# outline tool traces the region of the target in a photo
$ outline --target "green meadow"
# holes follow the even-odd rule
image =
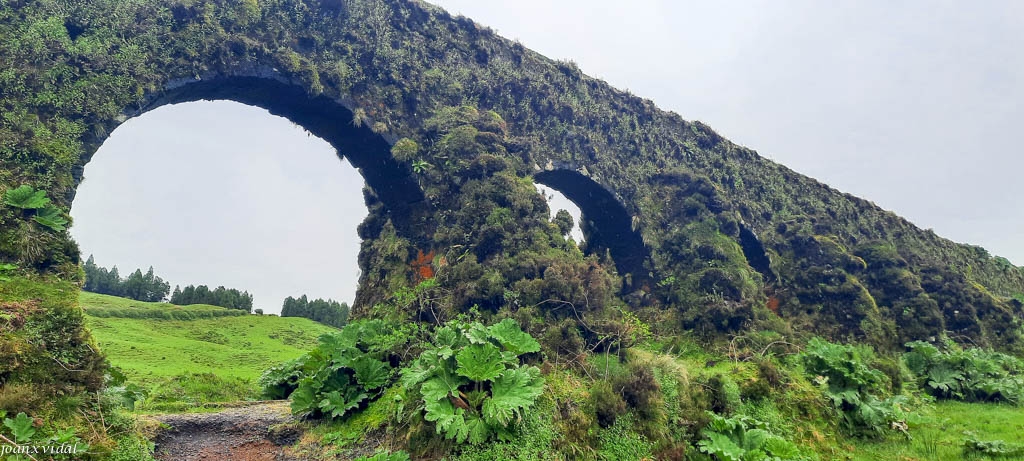
[[[335,329],[303,318],[284,318],[268,315],[252,315],[245,312],[206,305],[177,306],[165,303],[149,303],[82,291],[79,301],[86,314],[87,324],[101,349],[112,365],[121,370],[130,382],[148,390],[148,404],[180,402],[190,404],[252,399],[256,397],[255,381],[263,371],[275,364],[298,357],[315,346],[320,335]]]

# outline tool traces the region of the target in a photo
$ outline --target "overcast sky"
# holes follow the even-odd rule
[[[436,0],[439,5],[472,18],[554,59],[572,59],[587,73],[655,101],[659,107],[708,124],[723,135],[793,169],[870,200],[950,239],[981,245],[1017,264],[1024,264],[1024,209],[1018,180],[1024,161],[1020,153],[1024,98],[1024,2],[885,1],[830,2],[766,0],[738,2],[527,0],[496,2]],[[247,289],[255,294],[257,307],[276,313],[284,296],[302,294],[351,301],[355,290],[357,240],[354,229],[366,214],[361,198],[361,178],[324,143],[285,120],[234,102],[184,104],[157,109],[119,127],[89,165],[73,209],[75,236],[86,254],[95,253],[99,265],[118,265],[122,272],[151,265],[173,284],[205,283]]]

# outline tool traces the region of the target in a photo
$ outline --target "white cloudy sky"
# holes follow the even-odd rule
[[[1024,265],[1024,213],[1018,182],[1024,159],[1018,154],[1024,110],[1024,7],[1021,2],[748,0],[727,2],[534,0],[510,2],[434,0],[453,13],[462,13],[552,58],[574,60],[587,73],[629,90],[689,119],[705,121],[723,135],[793,169],[873,201],[953,240],[978,244]],[[354,229],[365,214],[359,176],[324,143],[284,120],[234,102],[185,104],[157,109],[118,128],[89,165],[73,209],[75,236],[86,254],[94,253],[99,264],[127,270],[152,265],[173,284],[205,283],[246,289],[255,294],[257,307],[276,313],[284,296],[302,294],[351,301],[355,290],[357,238]]]

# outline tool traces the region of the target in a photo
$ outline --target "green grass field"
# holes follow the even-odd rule
[[[176,306],[165,303],[148,303],[110,296],[81,292],[80,303],[86,314],[88,327],[112,365],[121,369],[131,382],[145,387],[165,400],[173,400],[175,393],[193,394],[182,400],[193,403],[223,401],[255,397],[254,382],[264,370],[277,363],[298,357],[314,347],[320,335],[336,329],[302,318],[283,318],[275,316],[259,316],[208,305]]]
[[[849,450],[848,454],[838,456],[834,459],[848,459],[858,461],[891,460],[897,461],[983,459],[1023,459],[1015,456],[992,458],[964,453],[964,443],[969,432],[979,440],[986,441],[1001,440],[1010,444],[1024,444],[1024,408],[1008,405],[944,401],[916,409],[916,421],[911,422],[910,432],[913,438],[908,441],[904,438],[893,438],[883,441],[860,440],[854,439],[848,444],[841,443],[837,454]]]

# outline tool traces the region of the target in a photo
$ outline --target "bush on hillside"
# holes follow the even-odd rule
[[[293,413],[310,415],[316,417],[342,418],[379,396],[392,380],[395,371],[391,365],[395,350],[408,341],[412,333],[409,329],[397,328],[378,320],[366,320],[349,324],[339,332],[322,335],[318,346],[304,356],[269,369],[257,380],[264,396],[270,398],[290,398]]]
[[[873,351],[869,346],[833,344],[819,338],[812,338],[800,357],[807,373],[823,390],[826,396],[842,414],[842,421],[845,428],[852,433],[859,435],[878,435],[890,428],[894,422],[902,421],[905,415],[901,406],[905,400],[901,396],[887,397],[885,394],[890,385],[885,374],[872,366],[876,359]]]
[[[963,349],[951,342],[946,343],[941,349],[934,345],[919,341],[906,344],[910,351],[903,356],[906,365],[917,378],[920,387],[936,398],[967,401],[1007,402],[1017,404],[1024,402],[1024,362],[1012,356],[989,350],[975,348]]]

